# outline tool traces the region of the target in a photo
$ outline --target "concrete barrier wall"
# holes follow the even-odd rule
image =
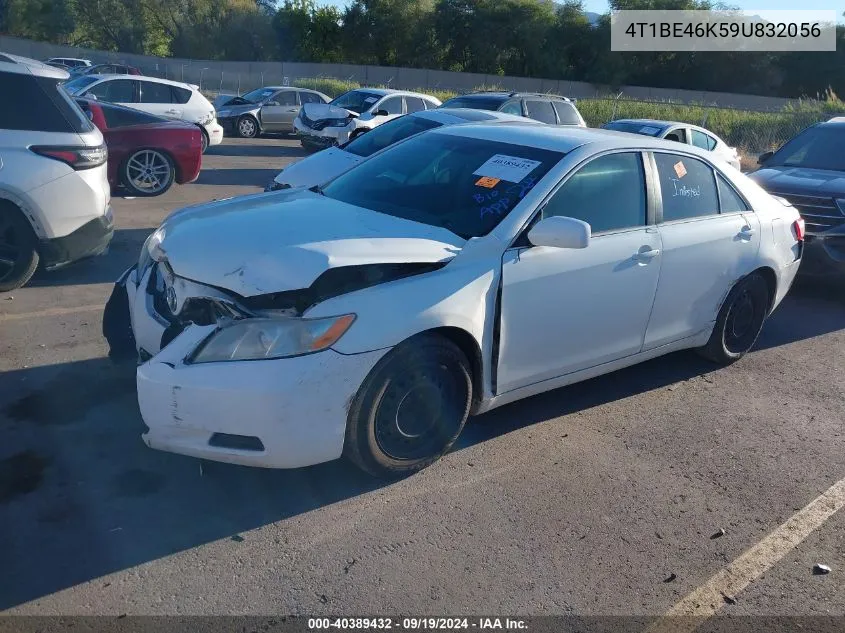
[[[329,64],[286,62],[242,62],[178,59],[99,51],[32,41],[8,36],[0,36],[0,51],[42,60],[58,56],[87,58],[96,63],[121,62],[138,67],[145,74],[201,85],[202,89],[210,92],[241,93],[263,85],[283,84],[285,80],[292,85],[298,77],[332,77],[351,80],[366,85],[388,85],[393,88],[443,90],[469,92],[481,85],[502,87],[506,89],[530,92],[549,92],[577,98],[612,97],[619,93],[608,88],[577,81],[503,76],[420,69],[342,64]],[[635,99],[669,101],[683,103],[702,103],[743,109],[765,111],[778,110],[790,103],[789,99],[740,94],[626,86],[621,89],[623,96]]]

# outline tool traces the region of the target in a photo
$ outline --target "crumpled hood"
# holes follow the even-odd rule
[[[328,104],[316,103],[306,103],[302,108],[306,116],[313,121],[317,121],[327,119],[333,119],[346,118],[350,116],[359,116],[356,112]]]
[[[232,113],[228,116],[237,116],[248,113],[256,113],[261,109],[261,104],[251,103],[245,104],[222,105],[217,108],[216,109],[218,113],[222,111]]]
[[[799,195],[828,196],[836,198],[845,198],[845,173],[837,171],[784,166],[766,167],[748,175],[756,182],[770,192]]]
[[[356,165],[364,159],[361,157],[336,147],[330,147],[304,158],[285,167],[275,178],[275,182],[288,185],[292,187],[321,185],[325,183]]]
[[[244,297],[307,288],[325,271],[334,267],[386,263],[429,263],[452,259],[466,242],[448,230],[389,216],[337,201],[307,190],[240,197],[182,210],[172,215],[163,225],[165,234],[161,246],[175,275],[201,283],[229,290]]]

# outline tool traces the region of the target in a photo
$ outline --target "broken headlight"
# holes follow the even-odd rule
[[[164,252],[161,248],[161,243],[164,239],[165,233],[164,227],[160,227],[147,238],[142,247],[137,265],[138,273],[138,279],[140,280],[148,268],[152,265],[153,261],[159,262],[165,258]]]
[[[195,363],[285,358],[325,350],[336,342],[349,328],[355,320],[354,313],[340,316],[314,319],[292,318],[255,318],[234,321],[215,331],[197,350],[189,360]]]

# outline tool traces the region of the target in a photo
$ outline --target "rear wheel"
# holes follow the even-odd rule
[[[155,196],[163,194],[172,186],[176,176],[175,166],[168,155],[158,150],[144,149],[136,152],[130,156],[123,165],[122,181],[127,190],[135,196]]]
[[[204,154],[209,146],[209,138],[208,134],[204,128],[200,126],[202,136],[201,141],[201,153]]]
[[[470,365],[464,353],[450,341],[436,335],[420,335],[410,339],[393,350],[378,363],[364,382],[350,407],[344,451],[347,457],[368,473],[380,477],[396,476],[417,471],[434,462],[450,448],[460,433],[468,416],[472,399],[472,385]]]
[[[17,208],[9,204],[0,204],[0,292],[16,289],[26,284],[31,278],[37,269],[39,261],[38,246],[38,240],[27,220]]]
[[[714,329],[707,344],[698,350],[701,355],[708,359],[721,364],[730,364],[744,356],[753,346],[761,331],[769,310],[769,288],[766,279],[759,273],[752,273],[737,283],[728,295],[718,315]]]
[[[238,135],[242,138],[255,138],[258,134],[259,128],[258,123],[255,118],[250,115],[242,115],[237,123],[237,127]]]

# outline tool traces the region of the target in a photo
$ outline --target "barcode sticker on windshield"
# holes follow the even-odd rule
[[[364,100],[364,103],[373,103],[377,101],[379,99],[376,97],[369,97]]]
[[[507,155],[497,154],[490,158],[476,170],[473,174],[479,176],[499,179],[514,183],[519,183],[533,170],[541,164],[541,162]]]
[[[645,126],[640,128],[639,133],[647,135],[655,135],[661,130],[658,128],[649,126]]]

